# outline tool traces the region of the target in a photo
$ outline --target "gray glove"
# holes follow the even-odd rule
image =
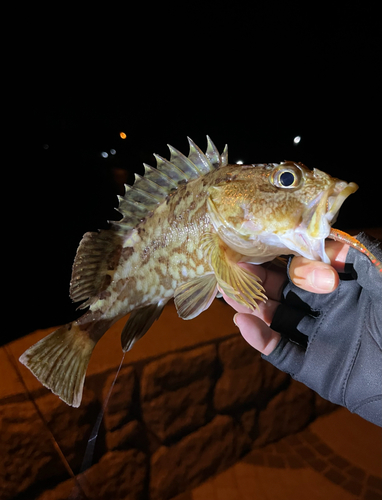
[[[382,273],[360,252],[351,248],[348,253],[344,273],[340,274],[340,283],[336,290],[328,294],[316,294],[302,290],[290,281],[283,290],[283,299],[274,316],[271,327],[283,336],[272,354],[263,357],[275,366],[303,383],[331,402],[344,406],[365,419],[382,427]],[[382,252],[362,234],[356,237],[378,258],[382,261]]]

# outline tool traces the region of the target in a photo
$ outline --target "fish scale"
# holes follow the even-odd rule
[[[325,239],[334,235],[331,226],[345,198],[359,187],[352,183],[346,183],[316,169],[310,171],[303,164],[291,162],[251,165],[229,165],[227,145],[221,155],[208,136],[205,154],[190,138],[188,158],[170,145],[170,161],[156,155],[157,169],[145,164],[145,176],[136,175],[134,186],[126,186],[125,195],[118,197],[121,220],[110,222],[110,229],[85,234],[79,245],[73,266],[70,290],[72,301],[81,302],[79,309],[89,308],[78,320],[63,326],[27,350],[19,359],[42,383],[69,405],[79,406],[88,362],[96,343],[115,321],[130,313],[128,320],[121,334],[122,349],[127,352],[148,330],[161,313],[166,303],[173,297],[179,316],[184,319],[192,319],[207,309],[217,295],[218,287],[229,297],[251,310],[258,307],[257,301],[267,301],[259,277],[239,265],[240,262],[264,263],[284,254],[302,255],[312,259],[329,261],[325,251]]]

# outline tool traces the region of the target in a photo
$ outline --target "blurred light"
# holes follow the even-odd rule
[[[110,153],[111,155],[115,155],[116,154],[116,150],[114,149],[110,149]]]
[[[236,160],[236,164],[242,165],[243,163],[243,161],[242,160],[238,160],[237,162]]]
[[[45,150],[49,149],[49,145],[47,144],[43,144],[43,149]]]
[[[301,136],[296,136],[293,140],[294,144],[297,145],[301,140]]]
[[[108,157],[108,153],[106,152],[101,152],[101,156],[104,158],[107,158]]]
[[[126,137],[126,133],[122,132],[119,133],[121,134],[119,134],[122,139],[126,139],[127,135]]]

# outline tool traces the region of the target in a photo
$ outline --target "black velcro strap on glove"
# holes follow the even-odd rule
[[[294,308],[296,307],[291,307],[282,303],[278,307],[275,313],[270,327],[274,330],[278,332],[284,337],[293,342],[305,348],[307,347],[309,337],[298,330],[298,326],[301,321],[307,314],[305,310]]]

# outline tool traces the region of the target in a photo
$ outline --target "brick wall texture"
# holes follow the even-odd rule
[[[89,438],[115,375],[109,372],[88,377],[81,408],[70,408],[44,388],[32,395],[43,417],[39,415],[32,401],[26,396],[0,401],[0,498],[20,500],[34,498],[39,500],[96,499],[166,500],[173,498],[233,464],[252,449],[267,445],[304,428],[319,415],[330,411],[335,407],[319,398],[315,393],[266,362],[237,334],[208,343],[122,367],[102,419],[93,454],[85,455]],[[83,457],[90,467],[81,472]]]

